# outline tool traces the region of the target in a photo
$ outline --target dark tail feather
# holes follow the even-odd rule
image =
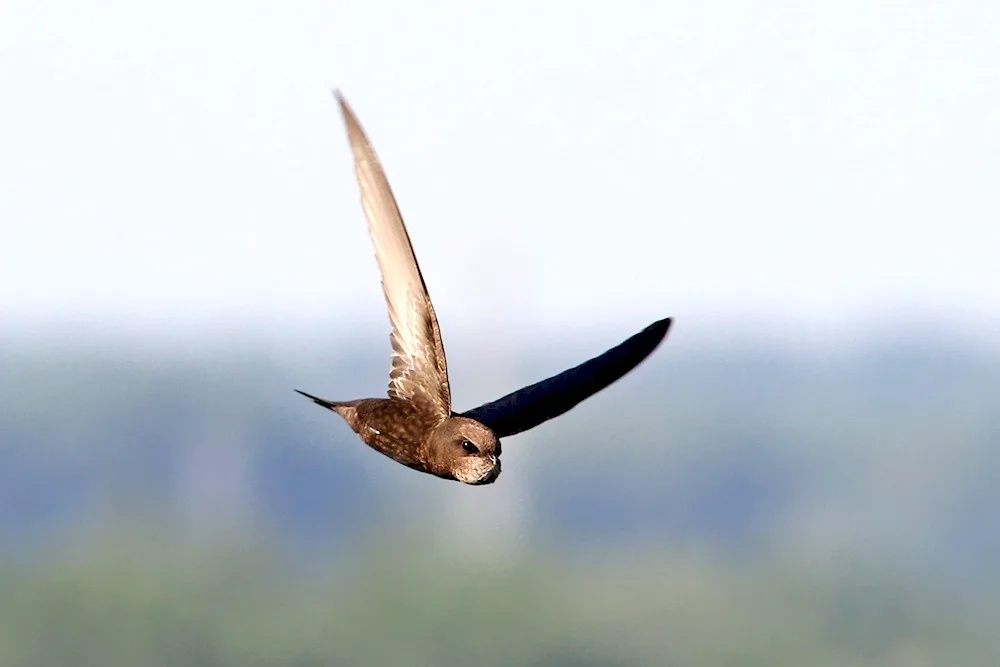
[[[296,392],[310,399],[321,406],[331,410],[336,410],[337,407],[343,405],[342,403],[338,402],[330,401],[320,398],[299,390],[295,389]]]

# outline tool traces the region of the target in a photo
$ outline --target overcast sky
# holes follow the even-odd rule
[[[394,186],[443,325],[483,327],[502,317],[553,328],[624,319],[630,328],[669,314],[696,324],[747,318],[822,330],[886,316],[950,318],[987,332],[1000,323],[1000,4],[983,2],[520,2],[470,3],[357,0],[168,2],[4,0],[0,8],[0,314],[5,323],[86,322],[107,327],[255,322],[312,327],[347,322],[383,323],[385,312],[341,123],[330,90],[342,88],[370,135]]]

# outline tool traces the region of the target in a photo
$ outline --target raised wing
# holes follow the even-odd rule
[[[654,323],[617,346],[575,367],[535,384],[525,387],[494,401],[460,414],[488,426],[500,438],[528,430],[542,423],[565,413],[587,398],[602,390],[629,372],[651,354],[665,337],[672,321],[667,318]]]
[[[356,117],[339,91],[335,91],[335,96],[340,105],[353,155],[362,203],[380,271],[392,330],[390,336],[392,356],[388,394],[391,398],[425,401],[444,418],[450,413],[450,393],[446,360],[437,319],[402,218],[388,182],[376,155]]]

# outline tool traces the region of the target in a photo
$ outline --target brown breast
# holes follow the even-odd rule
[[[431,431],[438,421],[430,410],[422,410],[414,402],[395,399],[365,399],[355,406],[355,423],[350,424],[365,443],[378,451],[411,468],[426,470],[425,444]]]

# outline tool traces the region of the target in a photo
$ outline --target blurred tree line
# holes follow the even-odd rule
[[[808,354],[765,345],[672,350],[670,342],[632,375],[559,420],[504,442],[504,475],[491,487],[471,489],[414,473],[366,449],[336,418],[291,393],[293,386],[337,398],[382,394],[386,366],[368,342],[339,346],[336,357],[312,345],[218,344],[176,349],[104,342],[70,345],[21,340],[0,354],[0,665],[369,665],[373,664],[484,665],[883,665],[996,664],[1000,549],[1000,485],[1000,355],[965,344],[909,337]],[[539,345],[501,363],[452,371],[456,393],[484,401],[578,361],[577,350],[598,351],[581,339],[568,345]]]

